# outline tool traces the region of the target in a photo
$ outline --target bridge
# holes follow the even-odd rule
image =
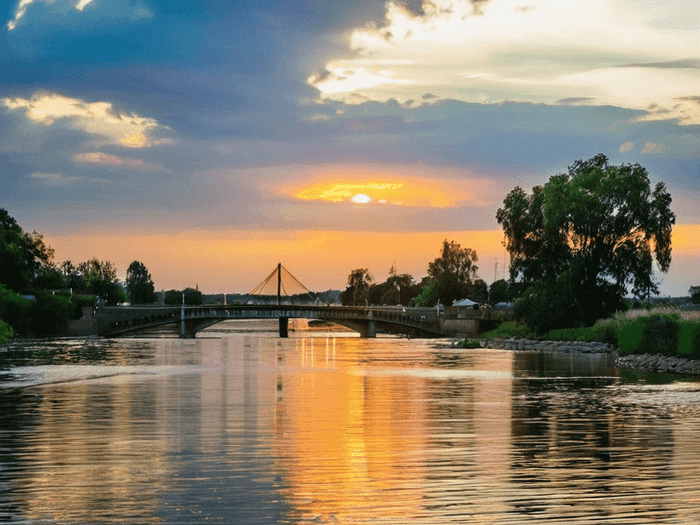
[[[276,294],[276,304],[225,304],[225,295],[223,305],[209,305],[187,306],[183,302],[182,306],[128,306],[84,308],[83,318],[73,322],[69,330],[70,335],[94,335],[113,337],[141,334],[156,331],[167,325],[177,325],[180,338],[194,338],[198,332],[222,321],[260,319],[279,319],[279,337],[288,337],[289,319],[300,318],[324,320],[345,326],[359,333],[361,337],[375,337],[378,332],[405,334],[414,337],[436,337],[477,332],[483,315],[473,312],[469,319],[445,319],[443,310],[437,308],[390,306],[335,306],[282,304],[282,294],[289,296],[291,291],[296,290],[312,293],[279,263],[273,272],[249,294],[272,297]]]
[[[116,337],[148,333],[166,325],[177,324],[180,338],[193,338],[200,331],[222,321],[260,319],[279,319],[279,337],[288,337],[288,325],[291,318],[319,319],[336,323],[358,332],[361,337],[375,337],[378,332],[400,333],[416,337],[443,337],[441,313],[435,308],[329,306],[295,305],[249,305],[210,305],[174,307],[170,306],[123,306],[99,308],[94,316],[97,335],[108,337]]]

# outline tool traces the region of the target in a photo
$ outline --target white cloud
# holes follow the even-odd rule
[[[29,175],[28,178],[43,182],[48,184],[55,185],[63,185],[67,184],[83,179],[82,177],[68,176],[58,173],[50,173],[36,172]]]
[[[41,2],[47,4],[53,3],[57,0],[20,0],[16,7],[13,19],[7,22],[7,27],[10,32],[15,29],[18,23],[26,14],[28,7],[35,2]],[[93,0],[78,0],[73,7],[77,10],[82,12],[87,6],[93,2]]]
[[[91,3],[92,3],[93,0],[79,0],[75,7],[78,11],[83,11],[85,7]]]
[[[166,172],[170,170],[159,164],[147,162],[138,159],[126,158],[111,154],[107,154],[102,152],[87,152],[74,155],[73,160],[78,163],[97,164],[97,165],[123,167],[140,171],[161,171]]]
[[[483,15],[476,15],[471,1],[437,0],[423,3],[424,15],[412,14],[395,0],[389,0],[383,27],[369,26],[353,30],[348,43],[357,56],[352,58],[332,60],[323,65],[324,72],[310,77],[308,82],[318,89],[322,98],[354,103],[369,100],[421,101],[426,93],[468,102],[493,103],[508,101],[554,104],[561,100],[596,105],[610,105],[639,110],[658,108],[648,119],[678,119],[681,124],[700,124],[700,104],[692,102],[700,93],[700,70],[695,60],[678,60],[697,57],[697,23],[676,24],[675,19],[700,20],[700,4],[689,0],[678,0],[661,3],[648,1],[622,2],[615,0],[530,0],[525,10],[520,0],[489,0],[478,5]]]
[[[630,141],[626,141],[619,147],[619,151],[622,153],[627,153],[631,151],[634,147],[634,142]]]
[[[643,154],[661,154],[665,151],[665,147],[662,143],[657,143],[647,142],[641,152]]]
[[[30,120],[48,127],[59,121],[66,122],[68,126],[101,138],[102,142],[120,145],[131,148],[146,148],[159,144],[168,143],[167,139],[156,140],[153,136],[157,131],[169,129],[159,124],[155,119],[146,118],[117,111],[110,102],[88,102],[54,93],[38,92],[31,99],[13,98],[0,98],[0,104],[13,111],[24,110],[26,117]]]

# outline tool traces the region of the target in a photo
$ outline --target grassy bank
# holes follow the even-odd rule
[[[542,337],[537,337],[526,325],[512,321],[502,323],[495,329],[481,335],[486,338],[525,338],[558,341],[579,341],[607,343],[617,347],[621,355],[648,353],[671,355],[694,358],[700,358],[700,311],[683,311],[672,308],[659,308],[654,310],[639,309],[617,314],[611,318],[599,321],[592,327],[553,330]]]

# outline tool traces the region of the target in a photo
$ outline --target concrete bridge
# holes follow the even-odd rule
[[[293,318],[319,319],[337,323],[360,333],[361,337],[375,337],[377,332],[402,333],[417,337],[437,337],[449,335],[443,330],[444,318],[436,308],[406,307],[305,306],[300,305],[203,305],[178,307],[168,306],[142,306],[104,307],[88,313],[91,317],[83,323],[93,335],[116,337],[148,332],[162,326],[177,323],[181,338],[192,338],[201,330],[225,320],[266,319],[279,319],[279,337],[288,337],[288,319]]]

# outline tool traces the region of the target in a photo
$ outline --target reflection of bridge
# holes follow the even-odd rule
[[[97,335],[115,337],[147,332],[169,324],[178,323],[180,338],[193,338],[197,332],[222,321],[254,319],[279,319],[279,337],[288,337],[288,319],[293,318],[319,319],[334,322],[359,332],[362,337],[375,337],[377,332],[403,333],[417,337],[434,337],[444,335],[442,329],[442,320],[436,308],[383,307],[322,306],[286,305],[204,305],[179,307],[165,306],[150,306],[146,307],[132,306],[101,308],[96,316],[97,324]]]

